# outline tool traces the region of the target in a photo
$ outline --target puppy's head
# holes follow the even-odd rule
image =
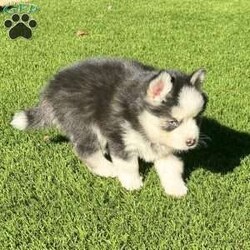
[[[197,146],[199,139],[199,121],[201,115],[205,109],[207,100],[206,96],[202,91],[201,86],[205,76],[205,70],[200,69],[189,75],[176,71],[163,71],[161,72],[149,81],[145,94],[145,104],[146,108],[139,117],[140,122],[150,140],[154,143],[162,144],[174,150],[178,150],[182,151],[191,149]]]

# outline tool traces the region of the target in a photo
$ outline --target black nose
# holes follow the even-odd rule
[[[195,146],[196,140],[197,139],[189,139],[187,140],[186,141],[186,145],[189,147],[193,146],[194,144]]]

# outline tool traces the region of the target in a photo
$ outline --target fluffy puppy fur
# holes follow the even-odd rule
[[[129,190],[139,189],[143,186],[142,178],[139,173],[138,156],[148,162],[153,162],[165,192],[170,195],[177,197],[184,196],[187,192],[187,188],[182,178],[183,168],[183,162],[174,154],[179,151],[186,151],[197,146],[199,138],[199,128],[198,119],[205,108],[207,97],[201,90],[201,84],[204,80],[205,72],[202,68],[189,75],[173,70],[161,70],[133,61],[116,59],[94,58],[74,65],[57,73],[44,90],[41,96],[40,103],[35,107],[16,113],[11,123],[13,127],[22,130],[33,128],[39,128],[54,125],[60,128],[70,139],[78,156],[87,166],[92,173],[105,177],[117,177],[123,187]],[[111,162],[105,158],[106,152],[111,156]]]

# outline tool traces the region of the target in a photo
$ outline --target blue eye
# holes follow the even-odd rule
[[[167,121],[167,125],[166,128],[169,132],[170,131],[178,127],[179,126],[179,122],[176,120],[171,120]]]
[[[168,120],[168,124],[171,126],[178,126],[178,121],[174,120],[170,120],[169,122]]]

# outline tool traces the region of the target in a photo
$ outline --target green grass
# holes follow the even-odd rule
[[[0,130],[0,249],[177,249],[250,249],[250,219],[249,215],[250,203],[250,134],[250,80],[250,0],[218,0],[204,1],[200,0],[122,1],[103,0],[99,1],[41,1],[32,1],[40,7],[40,12],[32,14],[38,25],[31,40],[18,39],[14,41],[9,39],[5,28],[1,24],[0,33],[1,44],[0,49]],[[189,192],[185,198],[177,200],[165,195],[154,170],[150,168],[145,170],[145,183],[143,189],[137,192],[127,192],[120,185],[117,180],[105,179],[91,175],[73,153],[71,145],[62,141],[55,142],[59,133],[55,130],[33,131],[23,133],[8,126],[12,115],[17,110],[34,105],[38,99],[38,93],[44,84],[59,68],[77,60],[100,55],[134,58],[159,67],[178,68],[188,72],[203,66],[208,70],[208,76],[204,86],[210,100],[206,114],[208,118],[204,123],[204,130],[212,139],[207,149],[201,149],[186,155],[186,176]],[[87,30],[90,34],[80,38],[74,34],[79,30]],[[10,16],[1,12],[0,24]],[[45,140],[47,135],[52,140]]]

